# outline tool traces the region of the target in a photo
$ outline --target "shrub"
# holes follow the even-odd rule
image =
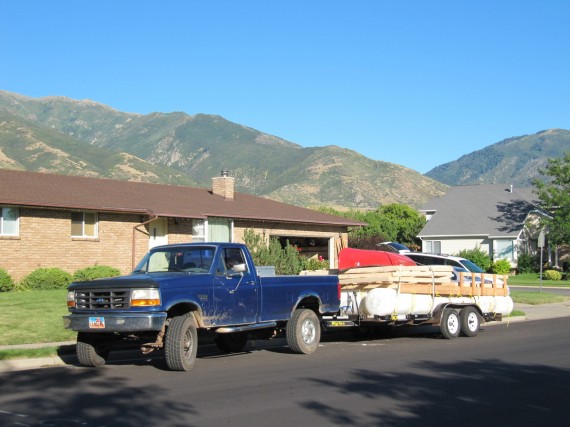
[[[556,270],[547,270],[543,272],[543,278],[547,280],[550,280],[557,281],[561,280],[562,276],[560,272]]]
[[[478,246],[473,249],[464,249],[459,252],[458,256],[465,258],[471,261],[480,267],[485,271],[489,271],[491,264],[491,260],[488,253],[483,250]]]
[[[538,257],[525,253],[523,254],[519,254],[517,261],[517,270],[518,274],[533,273],[538,272],[540,268],[539,264],[540,264]]]
[[[244,233],[244,241],[251,253],[254,263],[259,266],[274,266],[276,274],[281,275],[298,275],[304,268],[304,263],[307,258],[301,256],[297,248],[291,245],[287,242],[286,246],[282,247],[280,241],[274,238],[270,239],[269,244],[266,244],[262,236],[256,233],[251,229],[246,229]]]
[[[15,286],[16,286],[13,280],[6,270],[0,268],[0,292],[5,292],[15,290]]]
[[[115,268],[108,266],[92,266],[82,269],[76,271],[73,276],[73,281],[87,281],[104,278],[115,277],[121,274],[119,270]]]
[[[511,270],[511,265],[509,261],[505,259],[501,259],[494,262],[491,267],[491,272],[497,274],[509,274]]]
[[[306,258],[308,257],[301,257],[302,270],[314,271],[317,270],[324,270],[322,269],[329,270],[329,261],[322,259],[314,257]]]
[[[19,286],[23,289],[30,289],[45,290],[63,288],[70,284],[73,280],[71,274],[68,273],[58,268],[38,268],[22,279]]]

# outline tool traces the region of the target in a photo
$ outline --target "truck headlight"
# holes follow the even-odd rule
[[[159,306],[161,303],[160,298],[160,294],[158,289],[136,289],[132,291],[131,298],[131,306]]]
[[[73,291],[68,291],[67,294],[67,307],[69,308],[73,308],[76,306],[75,303],[75,292]]]

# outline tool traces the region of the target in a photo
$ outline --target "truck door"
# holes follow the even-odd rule
[[[237,248],[224,248],[221,252],[216,265],[214,280],[214,305],[218,321],[218,325],[235,325],[252,323],[256,322],[258,310],[259,288],[253,272],[249,271],[244,255],[241,249]],[[245,264],[246,272],[235,272],[233,267],[239,264]]]

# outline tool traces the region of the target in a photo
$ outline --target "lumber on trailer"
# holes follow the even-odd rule
[[[498,279],[497,275],[474,273],[459,273],[458,281],[452,281],[453,268],[449,266],[387,266],[385,267],[372,267],[352,268],[339,274],[339,281],[342,290],[364,291],[384,287],[396,288],[402,293],[448,295],[467,296],[508,296],[507,276],[501,276],[502,284]]]

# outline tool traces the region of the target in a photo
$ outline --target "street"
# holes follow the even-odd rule
[[[0,375],[0,426],[83,426],[87,427],[118,426],[285,426],[292,425],[405,426],[428,425],[557,426],[568,425],[567,403],[570,396],[570,317],[550,320],[504,323],[485,327],[475,338],[443,339],[434,334],[411,335],[371,340],[355,340],[345,335],[326,338],[316,353],[309,355],[292,354],[286,346],[261,344],[241,354],[225,355],[213,351],[201,352],[193,371],[188,373],[167,371],[161,359],[139,359],[111,363],[102,368],[93,369],[70,366],[4,373]]]

